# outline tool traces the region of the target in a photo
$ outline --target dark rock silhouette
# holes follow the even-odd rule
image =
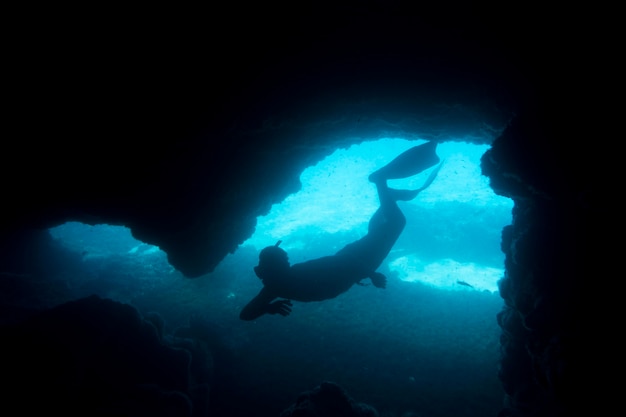
[[[152,322],[144,320],[134,307],[93,296],[64,304],[34,316],[19,324],[3,329],[4,363],[6,387],[3,391],[3,407],[16,406],[24,413],[37,412],[44,402],[47,409],[71,415],[193,416],[194,403],[202,403],[195,396],[199,390],[190,377],[191,354],[188,350],[173,348],[162,344],[157,330]],[[38,401],[31,400],[34,391],[38,392]]]
[[[377,411],[369,405],[357,402],[349,396],[347,392],[338,385],[332,382],[322,382],[321,384],[310,391],[305,392],[300,395],[294,404],[280,414],[280,417],[378,417],[379,415]]]

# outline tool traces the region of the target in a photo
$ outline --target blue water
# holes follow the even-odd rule
[[[252,323],[238,320],[239,311],[262,287],[251,268],[257,263],[258,249],[281,240],[293,263],[332,253],[366,233],[367,222],[377,206],[375,188],[366,180],[370,172],[417,143],[392,138],[344,148],[302,173],[302,191],[289,197],[260,219],[255,234],[207,276],[188,280],[167,263],[166,255],[156,247],[134,240],[126,228],[103,225],[94,227],[71,223],[50,230],[52,235],[70,249],[80,254],[80,267],[58,273],[55,278],[65,289],[46,296],[58,302],[95,294],[135,305],[142,313],[158,311],[166,321],[166,333],[186,324],[192,314],[200,315],[212,328],[222,348],[213,365],[220,376],[212,403],[216,415],[276,415],[293,403],[300,393],[329,380],[338,383],[355,399],[371,405],[387,417],[418,416],[494,416],[500,408],[503,393],[497,378],[499,332],[495,317],[502,305],[496,284],[503,272],[503,256],[499,249],[501,228],[510,222],[512,201],[496,196],[480,174],[479,159],[487,148],[454,141],[439,145],[438,153],[445,162],[435,182],[413,201],[399,203],[407,218],[406,229],[380,270],[390,278],[386,290],[360,285],[334,299],[319,303],[295,303],[290,317],[265,316]],[[401,188],[421,187],[427,171],[416,178],[389,184]]]
[[[420,282],[451,290],[465,290],[469,288],[456,284],[460,280],[468,283],[478,290],[497,291],[497,280],[502,276],[504,257],[499,248],[500,234],[503,227],[511,222],[512,200],[494,194],[489,186],[487,178],[480,174],[480,157],[488,149],[487,145],[480,146],[461,142],[448,142],[438,145],[437,152],[444,163],[435,181],[413,201],[399,203],[407,218],[407,228],[387,259],[387,267],[403,280]],[[374,185],[367,180],[369,173],[381,167],[403,151],[423,142],[398,139],[383,139],[375,142],[366,142],[337,152],[301,174],[302,190],[274,207],[268,215],[260,219],[256,233],[243,245],[252,245],[257,251],[282,239],[281,247],[289,251],[292,263],[310,259],[312,252],[327,256],[366,233],[368,221],[379,205]],[[390,181],[390,186],[398,188],[419,188],[430,174],[429,170],[409,179]]]

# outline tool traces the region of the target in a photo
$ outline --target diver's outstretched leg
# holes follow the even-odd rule
[[[397,204],[397,193],[403,191],[408,192],[412,190],[395,190],[388,187],[385,180],[380,182],[376,183],[377,191],[380,205],[378,209],[371,218],[368,225],[368,233],[371,233],[375,230],[381,228],[389,228],[391,224],[399,224],[402,229],[405,223],[405,219],[403,214]]]
[[[417,174],[437,164],[440,160],[436,152],[437,142],[427,142],[427,143],[413,147],[398,156],[386,165],[369,176],[370,181],[376,183],[384,180],[406,178]]]

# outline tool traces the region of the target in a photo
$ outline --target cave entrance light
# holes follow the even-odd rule
[[[496,195],[489,186],[488,179],[480,174],[480,158],[489,147],[457,141],[439,143],[437,151],[444,163],[435,181],[413,201],[399,203],[408,220],[406,228],[379,271],[391,273],[403,280],[416,282],[444,289],[461,291],[476,290],[497,291],[497,282],[503,275],[504,255],[500,250],[501,229],[511,222],[512,200]],[[406,149],[425,142],[391,138],[366,142],[338,150],[301,174],[302,189],[273,207],[268,215],[259,218],[255,234],[242,245],[252,245],[257,251],[282,239],[281,247],[289,251],[291,263],[300,262],[320,256],[329,255],[366,233],[368,221],[378,206],[375,186],[367,180],[369,174],[384,165]],[[430,173],[430,169],[412,178],[389,181],[389,185],[396,188],[419,188]]]
[[[165,253],[157,246],[144,243],[134,238],[131,233],[130,229],[124,226],[119,226],[104,224],[90,225],[79,222],[65,222],[67,223],[48,229],[52,237],[61,241],[63,245],[69,249],[82,254],[84,259],[105,258],[103,257],[132,255],[138,257],[143,257],[151,255],[166,257]]]

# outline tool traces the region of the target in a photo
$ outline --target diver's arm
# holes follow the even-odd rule
[[[254,320],[265,314],[279,314],[286,316],[290,314],[291,310],[290,306],[293,304],[288,300],[280,300],[272,302],[277,297],[265,288],[263,288],[242,310],[240,314],[240,319],[248,321]]]

